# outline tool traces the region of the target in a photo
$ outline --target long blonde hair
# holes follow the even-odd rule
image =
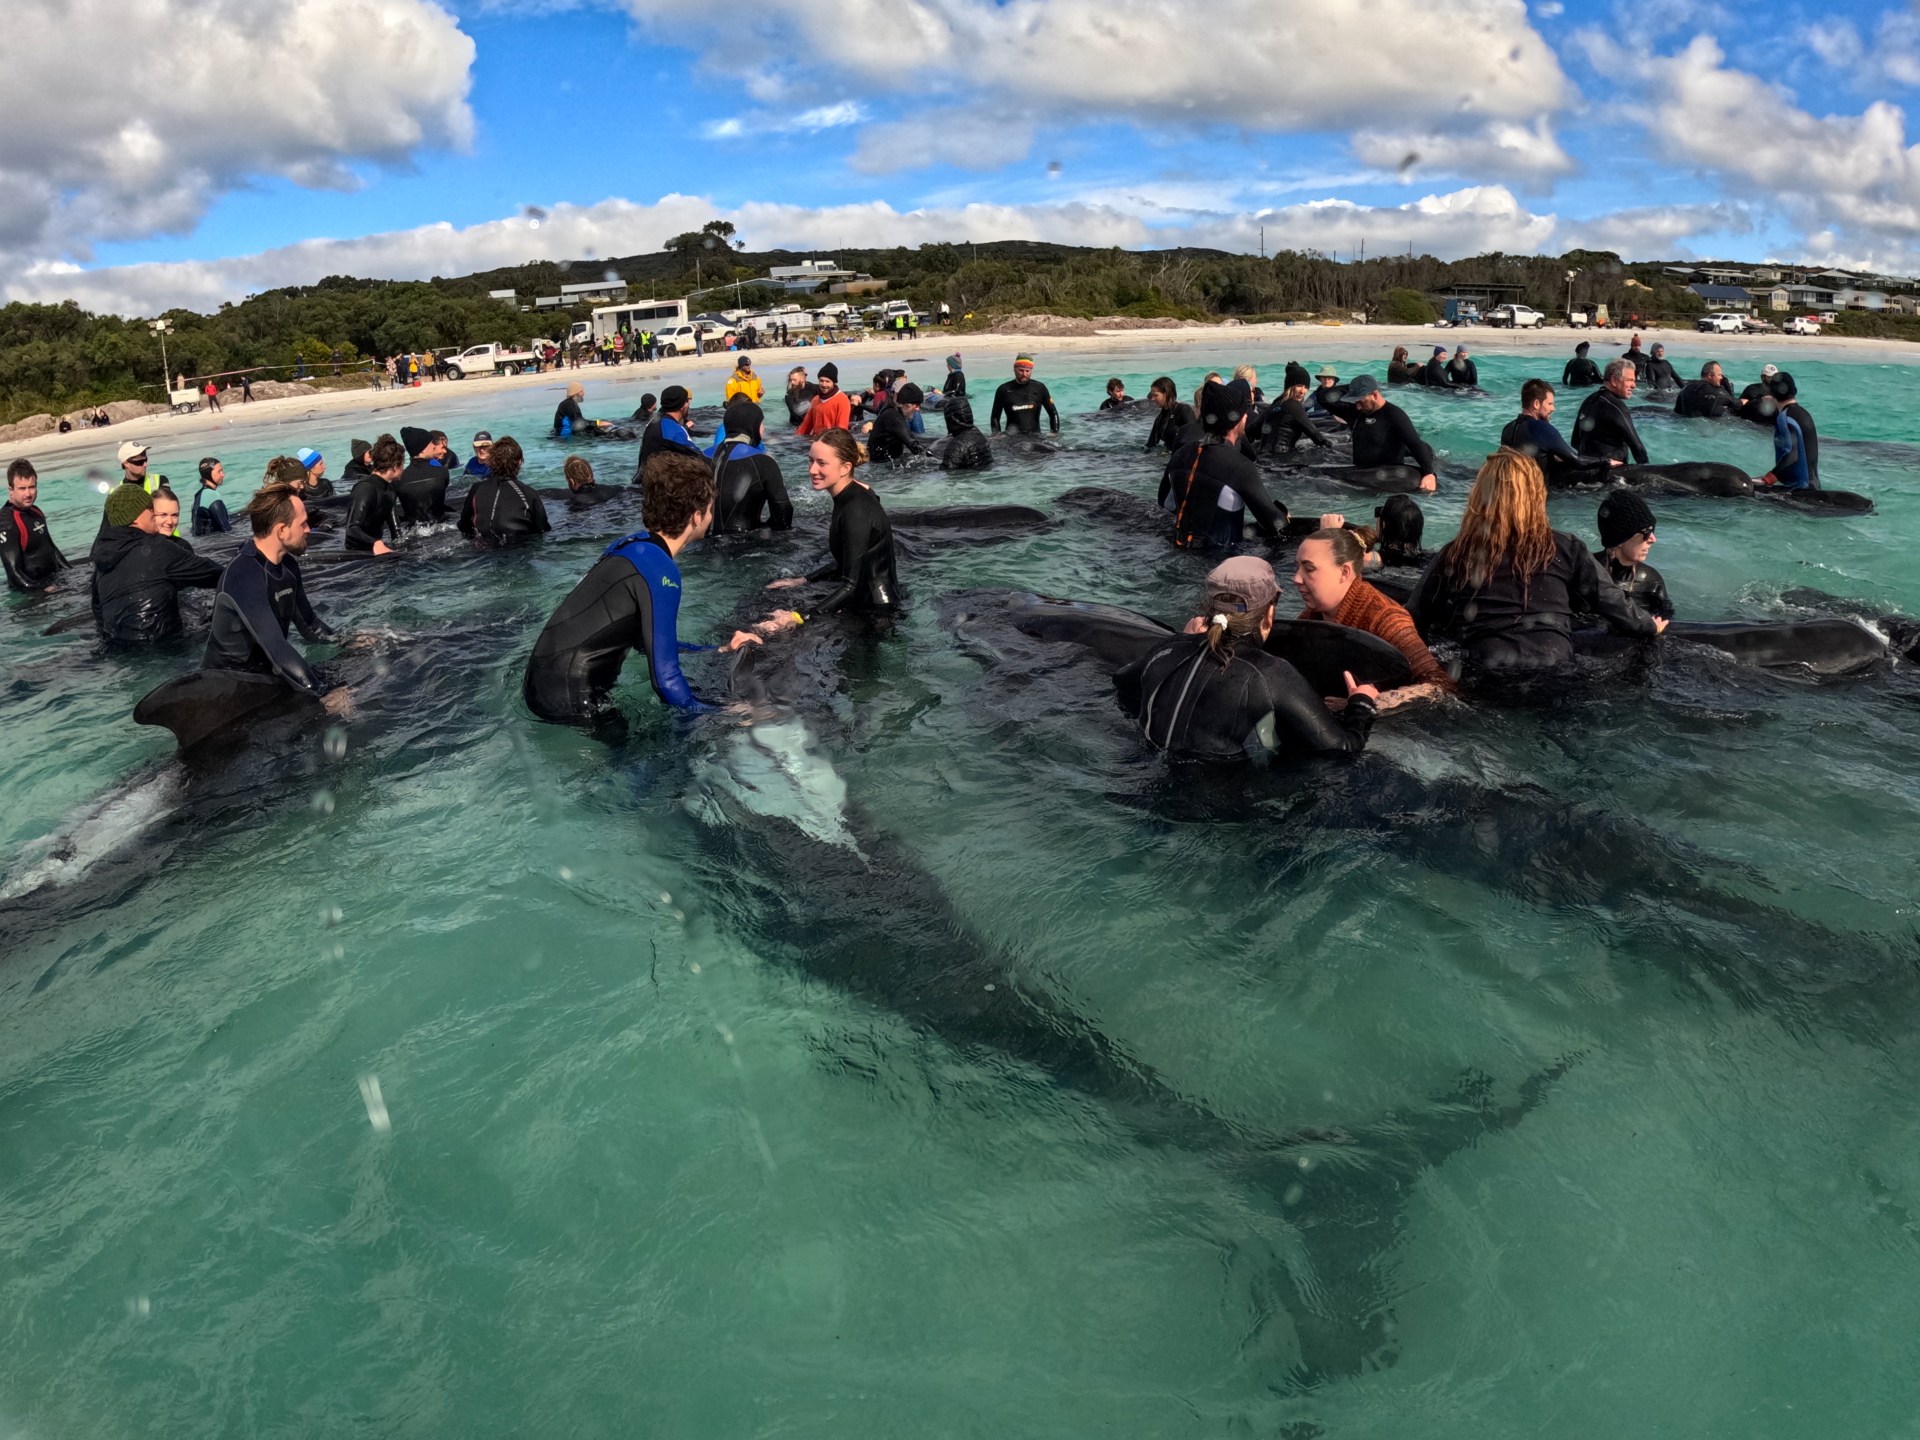
[[[1456,584],[1469,591],[1481,590],[1504,564],[1524,584],[1547,566],[1556,548],[1547,513],[1544,478],[1538,462],[1516,450],[1504,447],[1488,458],[1478,472],[1469,495],[1459,534],[1442,549],[1444,568]]]

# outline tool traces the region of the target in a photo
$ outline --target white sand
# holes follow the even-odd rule
[[[1627,349],[1628,330],[1578,331],[1560,327],[1525,332],[1485,329],[1451,330],[1409,326],[1304,324],[1300,325],[1231,325],[1104,332],[1089,336],[1020,336],[928,330],[908,343],[878,338],[840,345],[751,352],[774,405],[790,366],[838,362],[848,388],[859,388],[883,362],[912,359],[916,378],[937,383],[944,373],[943,357],[957,348],[976,387],[1006,375],[1016,352],[1034,353],[1039,377],[1045,380],[1049,361],[1068,356],[1112,356],[1117,363],[1137,355],[1178,353],[1187,364],[1207,364],[1226,372],[1242,361],[1268,366],[1293,357],[1306,363],[1363,361],[1380,376],[1394,347],[1405,344],[1416,361],[1425,360],[1421,347],[1466,343],[1471,354],[1551,356],[1542,373],[1553,379],[1579,339],[1588,339],[1601,361]],[[733,357],[708,354],[645,364],[422,384],[419,389],[342,391],[226,405],[220,414],[156,415],[102,429],[52,433],[7,445],[5,459],[21,453],[35,459],[135,438],[156,447],[201,436],[205,442],[187,449],[217,450],[219,441],[309,415],[330,420],[382,412],[364,429],[394,431],[408,423],[431,424],[436,404],[519,388],[555,390],[576,378],[588,387],[589,410],[596,380],[615,380],[657,391],[677,382],[692,390],[696,405],[717,403]],[[1643,343],[1665,342],[1685,375],[1707,355],[1722,359],[1738,372],[1771,359],[1789,369],[1796,357],[1838,362],[1920,365],[1920,343],[1852,338],[1712,335],[1669,330],[1643,330]]]

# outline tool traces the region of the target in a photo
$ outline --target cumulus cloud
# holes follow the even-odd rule
[[[900,210],[880,201],[820,208],[762,202],[724,209],[703,198],[674,194],[648,205],[620,199],[542,209],[537,227],[524,214],[462,228],[439,224],[351,239],[316,239],[240,257],[88,269],[65,262],[36,265],[5,286],[7,298],[46,301],[74,298],[88,309],[147,316],[175,306],[207,311],[256,291],[314,282],[332,273],[393,280],[457,274],[541,260],[578,260],[657,251],[667,239],[718,217],[732,221],[753,247],[828,252],[841,245],[867,248],[1022,239],[1101,247],[1199,246],[1252,253],[1264,224],[1267,251],[1292,248],[1350,255],[1364,242],[1370,254],[1405,250],[1451,258],[1490,251],[1554,253],[1603,240],[1633,258],[1642,242],[1659,254],[1671,253],[1671,241],[1734,224],[1738,213],[1725,206],[1674,207],[1577,222],[1530,211],[1502,186],[1487,186],[1429,195],[1400,206],[1365,206],[1342,200],[1318,200],[1246,214],[1205,207],[1199,194],[1180,195],[1190,208],[1079,201],[1041,205],[972,204]]]
[[[260,176],[282,176],[304,186],[352,187],[351,162],[403,163],[424,146],[464,146],[473,134],[467,95],[474,44],[433,0],[139,0],[11,0],[6,9],[9,66],[22,81],[0,132],[0,250],[16,258],[87,253],[91,243],[191,230],[219,194]]]
[[[1355,135],[1352,147],[1356,159],[1410,177],[1416,173],[1467,176],[1510,176],[1539,184],[1571,172],[1575,167],[1556,139],[1545,116],[1528,123],[1496,120],[1466,134],[1364,130]]]
[[[1485,165],[1514,164],[1500,173],[1536,178],[1568,168],[1544,121],[1567,105],[1571,92],[1555,53],[1530,24],[1523,0],[1323,0],[1308,17],[1270,0],[1218,0],[1202,22],[1161,0],[855,0],[835,6],[776,0],[726,12],[723,24],[697,0],[623,0],[626,9],[667,43],[701,46],[703,67],[763,86],[838,92],[849,86],[933,96],[939,103],[1063,120],[1118,119],[1153,125],[1232,126],[1259,132],[1341,131],[1372,127],[1479,145]]]

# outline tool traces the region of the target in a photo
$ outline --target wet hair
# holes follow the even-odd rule
[[[436,430],[429,431],[429,443],[444,445],[448,443],[449,438],[445,431]]]
[[[798,384],[806,384],[806,366],[794,366],[788,371],[787,378],[788,387],[793,388]],[[795,376],[801,377],[797,383]]]
[[[1402,494],[1389,497],[1375,512],[1378,521],[1377,538],[1383,559],[1391,563],[1396,559],[1414,561],[1422,555],[1421,546],[1424,530],[1424,513],[1417,502],[1410,496]]]
[[[24,458],[17,458],[10,463],[7,472],[9,487],[16,479],[31,478],[37,478],[37,473],[31,462]]]
[[[1260,624],[1273,614],[1277,600],[1271,600],[1259,609],[1235,609],[1243,603],[1240,596],[1230,593],[1211,593],[1207,594],[1208,626],[1205,632],[1210,655],[1224,668],[1234,656],[1236,640],[1258,635]]]
[[[406,463],[406,453],[403,446],[390,435],[382,435],[370,448],[366,456],[366,465],[370,472],[383,473],[399,468],[404,468]]]
[[[1607,364],[1603,372],[1603,378],[1606,383],[1611,383],[1626,373],[1636,371],[1634,363],[1624,358],[1617,358]]]
[[[1531,378],[1524,382],[1520,392],[1521,406],[1523,411],[1549,396],[1555,394],[1554,388],[1548,381],[1538,378]]]
[[[524,463],[524,451],[512,436],[503,436],[493,442],[488,462],[490,478],[505,480],[517,479]]]
[[[201,459],[198,465],[198,473],[203,482],[211,480],[212,470],[221,463],[218,458],[209,456]]]
[[[1710,372],[1716,368],[1720,368],[1720,363],[1716,360],[1709,360],[1701,367],[1700,377],[1704,379],[1708,378]]]
[[[1177,399],[1177,389],[1175,383],[1170,377],[1162,376],[1152,381],[1149,387],[1149,394],[1162,393],[1171,399]]]
[[[300,500],[300,488],[290,484],[270,482],[257,491],[241,513],[250,521],[252,534],[257,539],[269,536],[276,527],[293,523],[295,503]],[[298,462],[286,457],[280,457],[297,466]]]
[[[1322,528],[1309,535],[1301,543],[1312,541],[1326,541],[1331,547],[1336,564],[1352,565],[1358,578],[1365,561],[1366,549],[1361,540],[1354,532],[1345,528]]]
[[[866,460],[865,453],[847,429],[838,427],[824,431],[815,437],[811,443],[825,445],[840,459],[852,468],[856,468]]]
[[[1544,477],[1536,460],[1504,446],[1481,465],[1470,492],[1458,535],[1441,550],[1441,561],[1455,584],[1468,591],[1481,591],[1501,568],[1507,568],[1525,584],[1548,565],[1554,553],[1554,539],[1547,513]]]
[[[581,490],[594,484],[594,472],[592,466],[584,457],[576,455],[567,458],[563,467],[563,475],[570,490]]]
[[[265,487],[289,486],[296,490],[305,490],[307,482],[308,469],[294,456],[277,456],[267,463],[263,483]]]
[[[1111,394],[1117,390],[1123,394],[1125,390],[1125,383],[1120,377],[1112,377],[1108,381],[1105,386],[1107,393]]]
[[[643,522],[647,530],[663,538],[685,533],[698,515],[714,503],[715,489],[710,466],[703,458],[676,452],[655,453],[648,463],[643,476]]]
[[[1393,362],[1400,363],[1408,362],[1408,347],[1403,345],[1395,347],[1391,359]]]

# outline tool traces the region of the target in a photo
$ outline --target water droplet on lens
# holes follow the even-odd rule
[[[347,733],[342,727],[335,726],[328,729],[323,740],[323,752],[327,759],[337,762],[343,758],[347,750]]]
[[[331,816],[335,809],[335,799],[331,792],[323,789],[315,792],[312,798],[311,807],[316,813],[325,816]]]
[[[663,890],[660,894],[660,902],[664,905],[671,905],[672,897],[669,892]]]
[[[1290,1207],[1298,1204],[1305,1194],[1302,1186],[1296,1184],[1289,1187],[1282,1195],[1283,1204]]]
[[[319,912],[320,923],[325,927],[331,928],[340,924],[343,919],[343,910],[337,905],[324,905]]]
[[[984,988],[989,992],[995,991],[996,987],[993,983],[987,983]]]
[[[391,1119],[384,1100],[379,1079],[375,1075],[368,1074],[358,1077],[358,1084],[371,1126],[379,1134],[389,1133],[391,1129]]]
[[[573,873],[570,867],[565,866],[561,866],[558,871],[559,877],[562,881],[570,881],[573,877]]]
[[[690,962],[689,968],[692,973],[697,974],[702,973],[702,968],[699,962]]]
[[[127,1313],[130,1317],[140,1319],[150,1318],[151,1306],[150,1297],[143,1295],[128,1297],[126,1304]]]

